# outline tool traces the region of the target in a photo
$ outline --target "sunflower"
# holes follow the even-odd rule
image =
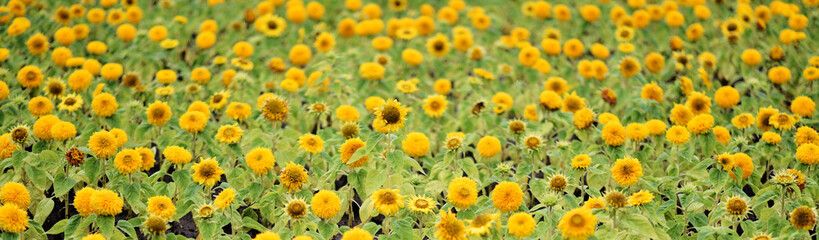
[[[622,192],[614,190],[609,192],[605,195],[605,199],[608,204],[614,207],[624,207],[627,203],[627,199],[625,195]]]
[[[256,235],[253,239],[254,240],[281,240],[280,236],[277,233],[269,231],[265,231]],[[359,229],[361,228],[356,228]]]
[[[411,109],[401,105],[401,103],[394,99],[387,100],[387,102],[373,113],[378,117],[374,120],[379,124],[383,125],[382,129],[388,132],[394,132],[398,130],[403,127],[406,120],[406,116]]]
[[[215,209],[215,207],[209,204],[206,204],[199,206],[196,212],[197,212],[198,218],[207,218],[211,217]]]
[[[167,218],[163,218],[159,216],[154,215],[150,215],[145,221],[144,224],[146,228],[150,233],[155,235],[164,234],[165,232],[169,227],[167,224]]]
[[[12,157],[14,153],[14,152],[18,150],[18,144],[14,143],[10,135],[11,134],[2,134],[4,135],[0,135],[0,160],[3,159],[7,159]]]
[[[234,144],[240,141],[244,131],[236,124],[231,125],[224,125],[219,128],[217,133],[214,138],[221,143],[226,144]]]
[[[364,230],[359,227],[355,227],[343,233],[341,240],[373,240],[373,236],[366,230]]]
[[[207,125],[208,120],[206,115],[200,112],[196,111],[189,111],[182,115],[179,120],[180,127],[189,133],[196,134],[202,132]]]
[[[25,142],[30,134],[30,128],[26,125],[18,125],[18,126],[14,128],[9,132],[10,134],[10,138],[14,141],[20,143],[21,143]]]
[[[659,87],[656,82],[653,81],[649,84],[645,84],[641,91],[641,97],[642,99],[653,100],[658,102],[662,102],[663,100],[663,92],[662,88]]]
[[[317,154],[322,152],[324,148],[324,141],[319,136],[312,134],[307,134],[303,135],[299,138],[298,142],[300,146],[299,149],[303,149],[307,152],[313,154]]]
[[[688,131],[685,127],[679,126],[671,126],[666,133],[666,140],[673,143],[678,146],[682,145],[688,142],[690,135]]]
[[[798,161],[804,164],[811,165],[819,163],[819,146],[813,143],[805,143],[797,148],[795,156]]]
[[[795,117],[791,115],[784,113],[777,113],[770,116],[769,120],[769,124],[778,130],[791,130],[796,122],[798,121],[798,116]]]
[[[92,102],[92,110],[96,115],[104,118],[109,117],[114,114],[117,110],[119,106],[114,96],[108,93],[101,93],[101,94],[94,96]]]
[[[39,96],[33,98],[29,101],[28,108],[29,113],[35,117],[39,117],[51,114],[54,106],[50,99],[45,97]]]
[[[6,232],[13,233],[22,233],[28,228],[29,224],[29,218],[26,211],[22,210],[14,205],[4,205],[0,207],[0,229]]]
[[[205,159],[200,157],[200,162],[193,165],[192,168],[195,171],[192,175],[193,181],[198,183],[201,185],[203,184],[209,187],[214,186],[216,182],[220,180],[222,175],[225,173],[219,166],[219,163],[212,158]]]
[[[594,235],[597,224],[597,217],[587,208],[580,207],[571,210],[565,213],[561,218],[558,224],[557,228],[561,230],[562,237],[569,239],[585,239],[593,235]]]
[[[631,123],[626,126],[627,138],[633,141],[639,142],[643,141],[647,138],[649,133],[648,129],[644,124],[638,123]]]
[[[100,189],[95,192],[91,197],[91,204],[94,208],[94,212],[100,215],[105,216],[114,216],[122,212],[122,210],[124,203],[123,199],[115,192],[111,190],[105,189]]]
[[[396,213],[402,208],[404,207],[404,200],[405,196],[400,195],[400,190],[396,189],[381,189],[373,193],[370,197],[372,206],[380,213],[386,216],[394,215]]]
[[[155,126],[163,126],[171,117],[173,113],[172,113],[168,104],[164,102],[160,101],[156,101],[151,103],[146,110],[147,121]]]
[[[770,122],[771,117],[779,113],[779,111],[770,106],[766,108],[760,108],[757,114],[757,120],[756,125],[763,131],[768,131],[772,126]]]
[[[790,108],[791,112],[800,116],[804,118],[810,118],[814,113],[816,108],[816,104],[811,98],[804,96],[799,96],[794,99],[791,103]]]
[[[209,107],[213,109],[221,109],[225,106],[226,106],[230,97],[231,96],[230,91],[220,91],[218,92],[217,92],[210,98]]]
[[[433,118],[441,117],[447,109],[448,102],[445,96],[436,94],[437,95],[432,95],[427,97],[424,101],[423,109],[425,114]]]
[[[77,135],[77,131],[73,123],[62,121],[55,124],[51,127],[50,134],[53,140],[61,141],[65,141],[73,138]]]
[[[640,206],[646,204],[650,202],[654,199],[654,195],[652,193],[645,190],[642,190],[636,193],[635,193],[628,197],[628,204],[632,206]]]
[[[714,117],[709,114],[701,114],[703,115],[698,115],[691,119],[686,126],[689,131],[694,134],[704,134],[709,132],[712,128],[714,124]]]
[[[190,152],[184,148],[177,146],[169,146],[164,149],[163,154],[164,158],[172,163],[180,165],[186,164],[192,160],[192,156]]]
[[[26,209],[30,206],[31,197],[28,191],[24,185],[16,182],[6,182],[0,189],[0,202],[5,205],[12,205],[16,206],[21,209]]]
[[[315,215],[322,219],[329,219],[335,217],[338,213],[341,207],[340,197],[333,192],[328,190],[321,190],[312,197],[310,204],[311,209]]]
[[[425,196],[416,195],[411,197],[406,201],[410,210],[415,213],[419,213],[423,214],[430,213],[437,206],[437,202],[433,199]]]
[[[27,65],[19,70],[16,77],[21,86],[25,88],[38,88],[42,83],[43,79],[43,75],[39,67],[30,65]]]
[[[350,138],[344,142],[339,150],[341,154],[341,158],[342,162],[346,164],[352,168],[360,167],[367,163],[369,159],[369,156],[362,156],[358,159],[350,159],[355,155],[356,151],[366,146],[366,142],[365,142],[358,138]]]
[[[811,127],[807,126],[803,126],[798,128],[796,133],[794,136],[797,146],[800,146],[807,143],[819,144],[819,133]]]
[[[748,113],[742,113],[732,118],[732,120],[731,121],[733,125],[739,129],[743,129],[748,127],[754,123],[754,116]]]
[[[84,102],[81,95],[71,93],[65,96],[61,97],[61,101],[57,106],[59,110],[64,111],[73,112],[82,107],[82,106]]]
[[[309,182],[307,173],[302,165],[296,164],[291,161],[286,166],[282,171],[280,175],[280,179],[282,186],[288,190],[288,192],[300,190],[303,184]]]
[[[115,159],[115,165],[119,171],[119,173],[125,175],[130,174],[139,170],[142,166],[142,161],[141,156],[137,150],[131,149],[121,150],[116,156]]]
[[[733,167],[728,171],[731,178],[736,179],[736,177],[733,172],[734,168],[739,167],[742,171],[742,180],[747,179],[753,173],[754,167],[753,161],[750,156],[744,153],[736,153],[732,155]]]
[[[631,57],[626,57],[619,63],[618,68],[623,76],[627,78],[633,77],[639,73],[641,69],[641,65],[640,64],[635,58]]]
[[[634,29],[630,27],[626,26],[618,26],[615,30],[615,36],[618,41],[623,42],[627,42],[631,41],[634,37]]]
[[[225,112],[228,117],[238,122],[241,122],[251,116],[252,110],[249,104],[238,102],[233,102],[228,105],[228,106]]]
[[[307,214],[308,210],[309,209],[307,205],[303,200],[299,199],[293,199],[286,203],[285,208],[285,210],[289,216],[293,219],[298,219],[303,217]]]
[[[26,42],[26,45],[30,54],[33,55],[39,55],[43,54],[49,50],[50,45],[47,37],[41,33],[37,33],[29,38]]]
[[[535,228],[536,223],[532,216],[524,212],[519,212],[510,216],[507,223],[509,233],[517,237],[522,239],[527,237],[532,234]]]
[[[527,148],[531,149],[535,149],[541,146],[542,141],[540,137],[531,135],[529,136],[527,136],[524,140],[524,144]]]
[[[230,188],[226,188],[221,191],[214,200],[214,207],[216,207],[216,209],[224,209],[228,207],[234,200],[236,196],[236,193],[234,189]]]
[[[626,156],[626,157],[621,159],[617,159],[611,169],[612,177],[620,186],[627,187],[631,186],[636,184],[639,178],[643,176],[643,170],[641,164],[638,159]]]
[[[277,96],[272,96],[265,99],[262,105],[262,111],[263,115],[268,121],[273,122],[281,122],[287,119],[289,111],[288,103],[283,99]]]
[[[565,189],[565,188],[568,184],[568,181],[565,176],[564,176],[560,174],[556,174],[549,179],[549,188],[554,191],[560,192]]]
[[[342,136],[346,139],[351,139],[357,135],[359,131],[359,127],[357,123],[353,122],[346,122],[342,125],[341,130],[341,132]]]
[[[172,201],[169,197],[160,195],[158,196],[150,197],[147,202],[147,210],[152,214],[160,217],[164,219],[171,219],[176,213],[176,208]]]
[[[520,187],[517,183],[507,181],[503,181],[496,185],[494,190],[492,191],[491,196],[494,206],[498,209],[503,212],[508,212],[513,211],[519,208],[523,201],[523,193]]]
[[[444,35],[439,33],[434,37],[428,39],[426,43],[427,51],[431,54],[435,56],[440,57],[446,55],[450,50],[450,44],[447,37]]]
[[[625,142],[627,133],[625,128],[618,122],[610,122],[604,126],[601,132],[601,136],[608,146],[615,147],[623,145]]]
[[[494,225],[499,225],[498,220],[501,214],[497,213],[492,214],[481,214],[476,216],[470,220],[465,220],[469,225],[466,230],[466,235],[477,236],[482,236],[487,234]]]
[[[604,209],[606,206],[606,201],[602,196],[600,197],[590,197],[585,203],[584,201],[583,207],[591,210],[592,209]]]
[[[89,138],[88,147],[94,153],[97,158],[106,159],[114,155],[118,149],[117,144],[117,140],[115,136],[109,132],[104,130],[96,132]]]
[[[683,51],[679,51],[679,52],[675,51],[672,55],[672,60],[673,58],[676,64],[675,65],[676,70],[681,71],[691,69],[692,67],[693,56],[689,54],[687,54]]]
[[[745,199],[742,198],[738,196],[734,196],[730,198],[729,198],[726,203],[726,211],[732,215],[745,217],[744,216],[748,210],[748,205]]]
[[[446,211],[442,210],[440,220],[438,224],[436,224],[436,228],[438,228],[434,235],[437,239],[446,240],[466,240],[467,229],[462,220],[457,219],[456,214]]]
[[[52,99],[57,99],[61,97],[66,94],[66,85],[64,82],[57,78],[51,77],[49,77],[47,82],[45,84],[45,88],[42,90]]]
[[[265,14],[254,21],[254,26],[256,30],[269,37],[278,37],[283,33],[287,26],[285,19],[275,15],[269,14]]]
[[[711,107],[711,99],[704,94],[697,92],[695,92],[688,96],[685,106],[689,108],[694,115],[707,114],[711,113],[710,105]]]
[[[803,230],[808,230],[813,229],[816,223],[816,212],[808,206],[801,206],[796,208],[791,212],[790,217],[790,222],[795,228]]]

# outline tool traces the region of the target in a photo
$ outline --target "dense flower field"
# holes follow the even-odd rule
[[[819,72],[819,0],[581,0],[573,1],[475,0],[422,1],[407,0],[7,0],[0,12],[0,239],[210,239],[299,240],[444,239],[816,239],[816,209],[819,202],[819,118],[816,113]]]

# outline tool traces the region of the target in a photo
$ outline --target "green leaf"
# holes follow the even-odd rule
[[[41,223],[45,221],[45,220],[51,213],[54,208],[54,202],[51,198],[47,198],[40,201],[36,209],[36,212],[33,219],[35,222],[39,222]]]
[[[83,164],[85,174],[88,178],[89,183],[94,183],[96,182],[99,175],[102,171],[101,170],[100,159],[94,158],[96,157],[92,157],[87,159],[86,160]]]
[[[115,220],[113,216],[99,216],[101,217],[97,217],[97,219],[96,223],[104,236],[109,238],[113,236],[114,235],[115,227]]]
[[[31,180],[37,188],[44,191],[49,189],[51,182],[49,179],[49,175],[44,171],[38,168],[33,165],[26,165],[25,168],[26,174]]]
[[[336,224],[330,223],[326,221],[319,221],[318,224],[318,232],[326,239],[331,239],[332,236],[336,234],[338,227]]]
[[[135,228],[130,222],[123,220],[121,220],[117,222],[117,228],[118,228],[127,234],[128,234],[128,236],[135,239],[136,237],[137,239],[139,235],[137,235]]]
[[[59,173],[55,179],[54,184],[54,195],[58,197],[62,197],[63,196],[70,191],[70,189],[79,181],[73,178],[68,178],[63,175],[65,174]]]
[[[266,230],[266,227],[265,227],[261,224],[255,220],[248,217],[245,217],[241,219],[244,226],[258,231],[262,232]]]
[[[71,220],[67,219],[62,219],[53,225],[46,233],[46,234],[53,235],[59,234],[64,232],[68,223]],[[73,217],[69,219],[80,219],[78,218],[73,218]]]

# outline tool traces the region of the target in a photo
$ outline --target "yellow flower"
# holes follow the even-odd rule
[[[92,109],[94,113],[98,116],[105,118],[105,117],[109,117],[114,114],[117,110],[119,106],[114,96],[108,93],[101,93],[101,94],[94,96],[92,102]]]
[[[380,213],[386,216],[394,215],[396,213],[402,208],[404,207],[404,200],[405,196],[400,195],[400,190],[396,189],[381,189],[373,193],[370,197],[372,206]]]
[[[688,142],[690,135],[688,131],[685,127],[679,126],[671,126],[666,133],[666,140],[673,143],[678,146],[682,145]]]
[[[109,132],[104,130],[96,132],[89,138],[88,146],[97,157],[102,159],[106,159],[114,155],[118,148],[117,144],[117,140],[115,136]],[[36,128],[36,122],[35,124],[35,130]]]
[[[33,98],[29,101],[28,108],[29,113],[35,117],[39,117],[51,114],[54,106],[50,99],[42,96],[38,96]]]
[[[114,216],[122,212],[124,202],[119,196],[116,192],[106,189],[100,189],[95,192],[91,197],[91,204],[94,208],[94,212],[103,216]]]
[[[412,132],[408,134],[406,139],[402,141],[402,149],[408,156],[416,158],[422,157],[428,153],[430,149],[430,143],[428,137],[422,133],[418,132]]]
[[[497,225],[496,223],[499,218],[501,214],[497,213],[492,214],[481,214],[474,217],[476,218],[469,220],[464,221],[470,225],[466,229],[467,235],[476,236],[482,236],[487,234],[494,225],[499,226],[499,222]]]
[[[169,146],[164,149],[163,154],[164,158],[171,162],[175,164],[181,165],[186,164],[192,160],[192,156],[190,152],[182,147],[176,146]]]
[[[627,137],[631,140],[634,141],[641,141],[645,140],[648,136],[649,132],[645,125],[638,123],[631,123],[626,126]]]
[[[471,179],[464,177],[461,177],[454,179],[449,183],[447,197],[447,201],[454,206],[460,209],[465,209],[475,204],[477,197],[477,185],[475,181]]]
[[[610,122],[604,126],[601,132],[601,136],[608,146],[616,147],[623,145],[626,139],[627,132],[625,128],[618,122]]]
[[[579,154],[573,158],[571,162],[571,166],[574,168],[584,169],[588,167],[591,163],[591,159],[588,155],[584,154]]]
[[[281,240],[280,236],[276,233],[270,231],[266,231],[256,235],[253,240]],[[360,231],[360,228],[356,228],[359,229]]]
[[[571,210],[565,213],[561,218],[558,224],[557,228],[560,229],[563,238],[572,239],[585,239],[594,235],[597,222],[597,217],[587,208],[580,207]]]
[[[793,116],[785,113],[777,113],[772,115],[769,119],[769,124],[778,130],[791,130],[796,122],[798,121],[798,116],[796,117]]]
[[[403,127],[406,120],[406,116],[411,109],[401,105],[401,103],[394,99],[389,99],[386,104],[381,106],[381,108],[376,110],[374,113],[377,117],[374,121],[383,126],[382,129],[389,133],[394,132],[398,130]]]
[[[509,233],[514,235],[519,238],[523,239],[531,235],[535,228],[536,223],[532,216],[524,212],[519,212],[510,216],[507,223]]]
[[[799,96],[794,99],[791,103],[790,107],[790,111],[804,118],[810,118],[814,113],[816,109],[816,104],[811,98],[803,96]]]
[[[642,99],[653,100],[661,103],[663,100],[663,90],[657,84],[657,83],[652,81],[651,84],[647,84],[642,88],[641,93],[641,97]]]
[[[796,159],[800,162],[804,164],[811,165],[819,163],[819,146],[812,143],[805,143],[798,147],[796,151]]]
[[[435,56],[440,57],[446,55],[450,50],[450,44],[447,37],[444,35],[439,33],[434,37],[428,39],[426,43],[427,51],[431,54]]]
[[[299,149],[304,149],[307,153],[317,154],[322,152],[324,148],[324,142],[319,136],[308,133],[300,137],[298,141],[300,146]]]
[[[734,215],[743,216],[747,213],[748,207],[746,200],[738,196],[734,196],[734,197],[729,198],[726,203],[726,211],[731,214]]]
[[[439,95],[432,95],[427,97],[424,101],[424,105],[421,107],[424,109],[424,113],[429,116],[434,118],[441,117],[446,110],[447,110],[447,106],[449,102],[447,101],[445,96]]]
[[[685,106],[695,115],[704,114],[710,114],[711,112],[710,105],[711,107],[711,99],[704,94],[697,92],[695,92],[688,96]]]
[[[288,190],[288,192],[300,190],[303,184],[309,182],[307,173],[302,165],[296,164],[291,161],[287,164],[285,168],[280,175],[280,179],[282,186]]]
[[[645,190],[642,190],[636,193],[635,193],[628,197],[628,204],[634,206],[639,206],[643,205],[652,201],[654,197],[652,193]]]
[[[289,111],[288,103],[283,99],[277,96],[273,96],[267,98],[262,101],[264,101],[261,108],[263,115],[268,121],[273,122],[281,122],[287,119]]]
[[[57,106],[60,111],[64,110],[69,112],[73,112],[81,108],[84,102],[81,96],[82,95],[72,94],[74,93],[70,94],[66,95],[68,96],[61,97],[61,101],[58,106]]]
[[[584,203],[583,207],[591,210],[592,209],[602,209],[606,207],[606,203],[605,199],[601,196],[602,197],[596,197],[590,198]]]
[[[214,200],[214,206],[218,209],[224,209],[228,207],[234,201],[236,194],[235,190],[231,188],[226,188],[221,191]]]
[[[748,127],[754,123],[754,116],[750,114],[746,113],[742,113],[732,118],[732,120],[731,121],[733,125],[739,129],[743,129]]]
[[[492,192],[491,196],[494,206],[498,209],[503,212],[508,212],[516,210],[519,208],[523,201],[523,193],[520,187],[517,183],[507,181],[503,181],[498,184]]]
[[[477,145],[477,150],[480,155],[485,158],[490,158],[495,156],[501,152],[502,147],[501,143],[499,139],[493,136],[487,136],[482,137],[479,141]]]
[[[214,186],[216,182],[220,180],[221,177],[225,172],[219,167],[219,163],[212,158],[205,159],[200,157],[200,162],[193,165],[192,168],[195,171],[192,175],[193,181],[210,187]]]
[[[26,212],[19,208],[14,205],[5,205],[0,207],[0,229],[6,232],[13,233],[22,233],[28,228],[29,224],[29,218]]]
[[[816,224],[816,212],[808,206],[801,206],[794,209],[790,214],[790,221],[793,226],[798,229],[805,230],[809,230],[814,228]]]
[[[446,240],[466,240],[467,229],[463,222],[457,218],[455,214],[448,211],[443,211],[442,209],[441,213],[440,222],[436,226],[437,230],[434,235],[437,239]]]
[[[636,184],[640,177],[644,176],[643,175],[642,167],[638,159],[626,156],[626,157],[621,159],[617,159],[611,169],[612,174],[612,178],[621,186],[628,187]]]
[[[341,207],[340,198],[334,192],[327,190],[319,190],[313,197],[310,203],[310,207],[313,212],[317,216],[322,219],[329,219],[335,217],[338,213]]]
[[[94,189],[89,187],[85,187],[80,190],[76,192],[74,197],[73,204],[76,209],[81,216],[87,216],[96,212],[95,208],[91,201],[92,196],[98,191]]]
[[[734,175],[733,170],[736,167],[741,167],[743,175],[742,177],[743,181],[752,175],[754,169],[754,165],[751,157],[744,153],[736,153],[732,155],[733,166],[730,170],[728,175],[735,179],[737,177]]]
[[[773,108],[770,106],[766,108],[759,108],[759,110],[757,114],[757,121],[756,125],[763,131],[768,131],[772,126],[770,123],[770,118],[774,115],[778,114],[779,112],[778,110]]]
[[[708,114],[701,114],[703,115],[698,115],[691,119],[686,126],[688,131],[694,134],[704,134],[710,131],[714,124],[714,119],[712,115]]]
[[[115,165],[119,171],[119,173],[125,175],[130,174],[139,170],[142,166],[142,158],[138,151],[131,149],[127,149],[119,152],[116,156],[115,161]]]
[[[172,201],[169,197],[160,195],[158,196],[150,197],[147,202],[147,210],[152,214],[160,217],[167,220],[171,220],[176,213],[176,208]]]
[[[224,125],[219,128],[217,133],[215,139],[224,144],[234,144],[240,141],[244,131],[236,124],[231,125]]]
[[[437,207],[437,203],[432,198],[424,196],[417,195],[410,197],[407,201],[408,207],[412,212],[421,213],[429,213]]]
[[[12,205],[16,206],[21,209],[27,209],[30,204],[31,197],[28,191],[24,185],[16,182],[6,182],[0,189],[0,201],[4,205]]]
[[[358,159],[351,159],[355,152],[360,149],[366,146],[366,142],[365,142],[358,138],[352,138],[346,140],[342,145],[339,151],[341,154],[341,158],[342,162],[346,164],[352,168],[360,167],[367,163],[369,156],[363,156]]]
[[[797,133],[794,136],[797,146],[800,146],[807,143],[819,144],[819,133],[817,133],[817,131],[812,128],[808,126],[802,126],[797,129]]]

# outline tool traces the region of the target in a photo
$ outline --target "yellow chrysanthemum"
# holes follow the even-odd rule
[[[245,159],[247,165],[255,174],[260,175],[266,175],[274,167],[275,163],[275,157],[270,149],[258,147],[252,150],[246,154]]]
[[[147,204],[147,210],[152,214],[160,217],[167,220],[171,220],[176,213],[176,208],[172,201],[169,197],[160,195],[159,196],[155,196],[148,199]]]
[[[0,207],[0,229],[6,232],[11,233],[22,233],[28,228],[29,224],[29,218],[27,212],[19,208],[14,205],[4,205]]]
[[[575,240],[576,239],[585,239],[594,235],[597,224],[597,217],[587,208],[580,207],[571,210],[565,213],[560,220],[557,227],[561,232],[563,238]]]
[[[442,209],[440,220],[438,224],[436,224],[436,228],[438,228],[434,235],[437,239],[446,240],[465,240],[467,239],[466,235],[467,233],[465,224],[461,220],[457,219],[456,215],[448,211],[443,211]]]
[[[241,140],[244,130],[239,127],[237,123],[232,125],[224,125],[219,128],[216,135],[215,134],[215,139],[221,143],[226,144],[233,144],[237,143]]]
[[[626,187],[631,186],[636,184],[639,178],[643,176],[643,170],[641,165],[638,159],[626,156],[625,158],[619,159],[616,160],[613,167],[611,169],[612,174],[612,178],[621,186]]]
[[[184,148],[177,146],[169,146],[164,149],[163,154],[164,158],[172,163],[180,165],[186,164],[192,160],[192,156],[190,152]]]
[[[214,206],[218,209],[224,209],[230,206],[230,205],[234,200],[236,196],[236,193],[234,189],[230,188],[226,188],[221,191],[214,200]]]
[[[13,205],[19,208],[24,209],[28,209],[31,199],[29,192],[24,185],[16,182],[6,182],[0,189],[0,201],[4,205]]]
[[[634,206],[640,206],[650,202],[654,199],[654,195],[652,193],[645,190],[642,190],[636,193],[635,193],[628,197],[628,204]]]
[[[380,213],[387,216],[393,215],[399,211],[400,209],[404,207],[404,200],[405,196],[400,195],[400,190],[396,189],[381,189],[373,193],[370,197],[372,206]]]
[[[310,203],[310,207],[313,213],[317,216],[322,219],[329,219],[334,217],[338,214],[341,207],[340,197],[333,192],[328,190],[321,190],[312,197],[312,199]]]
[[[193,181],[210,187],[214,186],[216,182],[220,180],[221,176],[226,172],[223,169],[219,167],[219,163],[212,158],[205,159],[200,157],[200,162],[193,165],[192,168],[195,171],[192,175]]]
[[[507,181],[503,181],[496,185],[494,190],[492,191],[491,196],[494,206],[498,209],[503,212],[508,212],[516,210],[519,208],[523,201],[523,193],[520,187],[517,183]]]
[[[302,165],[296,164],[292,162],[287,163],[285,168],[280,175],[280,180],[283,187],[288,190],[288,192],[300,190],[303,184],[309,182],[307,173]]]
[[[94,209],[94,213],[105,216],[113,216],[119,214],[122,210],[124,203],[123,199],[115,192],[107,189],[101,189],[95,191],[91,197],[90,202]]]
[[[300,137],[298,141],[299,145],[299,149],[304,149],[307,153],[317,154],[322,152],[324,148],[324,141],[319,136],[312,134],[308,133]]]
[[[465,220],[469,225],[466,230],[468,235],[473,236],[482,236],[487,234],[493,226],[499,226],[499,224],[496,224],[501,214],[497,213],[492,214],[481,214],[470,220]]]
[[[114,163],[118,170],[120,174],[124,174],[125,175],[130,174],[139,170],[142,166],[142,158],[138,151],[131,149],[126,149],[121,151],[116,155]]]

